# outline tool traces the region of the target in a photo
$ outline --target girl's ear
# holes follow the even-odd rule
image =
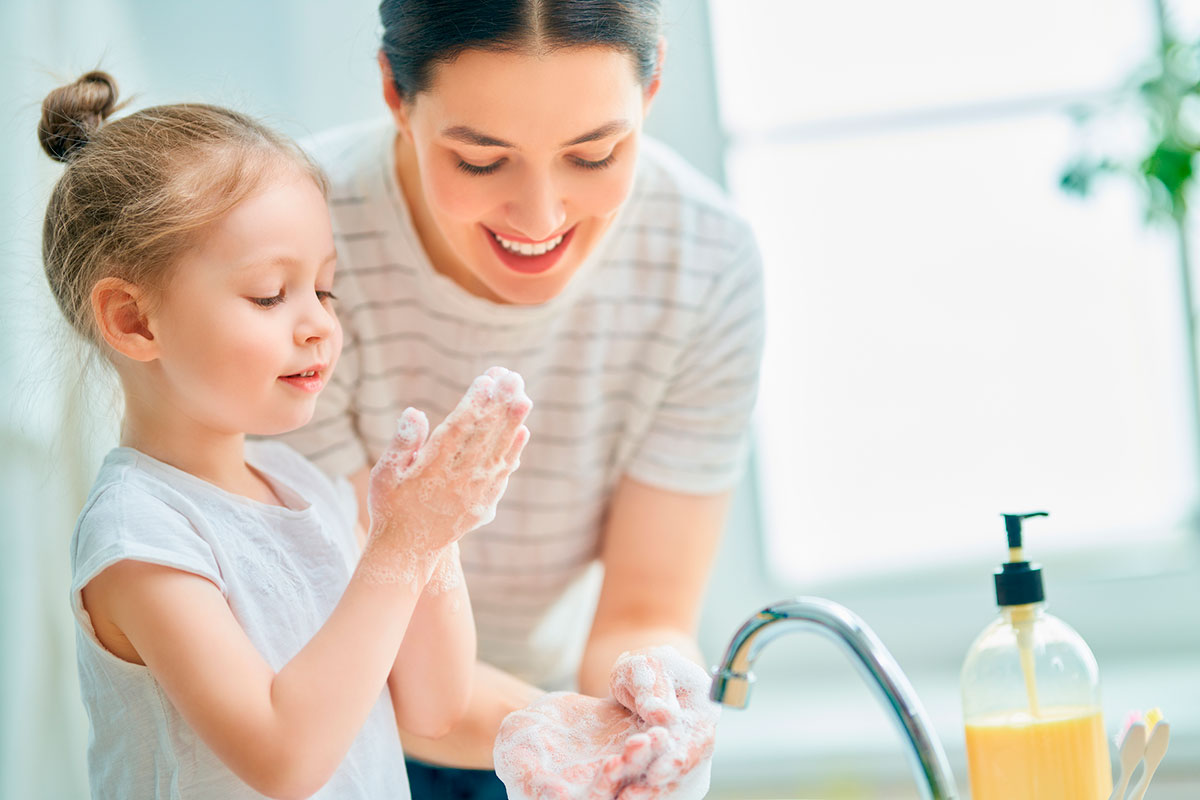
[[[150,329],[146,312],[147,300],[145,293],[133,284],[115,277],[106,277],[97,282],[91,292],[90,298],[93,314],[101,336],[114,350],[133,360],[144,362],[153,360],[159,356],[158,343]]]
[[[412,138],[408,115],[408,105],[402,97],[394,79],[391,67],[382,49],[378,51],[377,58],[381,73],[384,99],[394,119],[401,134],[411,142]]]

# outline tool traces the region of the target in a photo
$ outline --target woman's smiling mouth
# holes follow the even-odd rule
[[[547,271],[559,261],[566,250],[575,231],[575,225],[565,233],[538,243],[507,238],[486,227],[481,225],[492,248],[501,262],[514,271],[524,274],[538,274]]]

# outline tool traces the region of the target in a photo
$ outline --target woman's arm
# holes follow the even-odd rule
[[[580,691],[596,696],[607,697],[612,666],[622,652],[668,643],[704,667],[694,636],[706,582],[725,523],[732,491],[709,495],[691,495],[656,488],[625,477],[614,493],[601,556],[605,569],[601,594],[579,672]]]

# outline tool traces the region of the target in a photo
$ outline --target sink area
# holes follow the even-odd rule
[[[768,643],[786,633],[811,632],[830,639],[843,648],[900,732],[920,797],[930,800],[957,800],[959,794],[944,751],[913,688],[881,641],[859,617],[843,606],[828,600],[809,597],[769,605],[746,621],[733,636],[722,660],[715,670],[711,693],[712,700],[743,710],[750,700],[754,663]]]

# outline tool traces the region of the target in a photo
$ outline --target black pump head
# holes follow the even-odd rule
[[[1020,605],[1043,602],[1045,597],[1041,566],[1024,561],[1009,561],[996,570],[994,578],[997,603],[1001,606]],[[1003,514],[1008,540],[1008,548],[1022,548],[1022,522],[1029,517],[1048,516],[1047,512],[1039,511],[1022,514]]]
[[[1034,517],[1044,516],[1048,516],[1048,512],[1040,511],[1021,514],[1002,514],[1005,520],[1005,525],[1008,538],[1008,546],[1011,548],[1018,548],[1022,547],[1022,526],[1023,520]]]

